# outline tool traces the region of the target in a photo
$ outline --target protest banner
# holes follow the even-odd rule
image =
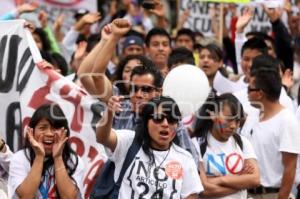
[[[211,20],[209,14],[209,3],[205,2],[196,2],[192,0],[180,0],[179,2],[178,0],[179,16],[186,10],[189,10],[189,17],[187,21],[184,25],[184,27],[192,29],[193,31],[200,32],[206,35],[212,35],[211,29],[212,23],[211,25]]]
[[[207,36],[212,36],[213,34],[211,31],[211,19],[209,15],[210,8],[215,2],[219,2],[222,0],[200,0],[202,1],[194,0],[183,0],[179,1],[178,0],[179,16],[186,10],[189,9],[189,17],[187,21],[183,27],[190,28],[194,31],[200,32]],[[246,31],[259,31],[269,33],[271,30],[271,25],[269,19],[267,15],[263,10],[260,4],[251,2],[251,6],[254,6],[254,13],[253,18],[246,30]],[[239,2],[242,3],[237,5],[238,13],[241,13],[242,7],[246,5],[241,2],[245,3],[246,1],[241,0],[237,0],[235,3]],[[226,0],[226,3],[234,1],[235,0]],[[223,24],[228,27],[230,23]],[[229,19],[225,21],[231,21]]]
[[[19,149],[24,141],[24,128],[28,123],[35,109],[45,103],[49,103],[54,102],[60,105],[68,120],[71,133],[69,140],[71,146],[82,159],[85,164],[84,184],[85,196],[87,199],[95,181],[95,175],[98,173],[106,159],[104,148],[96,142],[95,133],[95,125],[99,118],[104,106],[90,96],[82,89],[72,82],[59,74],[51,68],[41,68],[40,63],[42,59],[30,32],[24,28],[24,20],[12,20],[10,21],[0,21],[0,72],[1,76],[0,81],[0,94],[1,118],[0,123],[2,136],[14,151]]]

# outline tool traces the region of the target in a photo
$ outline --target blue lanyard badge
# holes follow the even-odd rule
[[[49,197],[48,198],[49,194],[49,190],[51,186],[51,181],[54,180],[54,175],[52,175],[46,172],[45,174],[45,178],[43,182],[40,184],[39,189],[39,190],[41,194],[43,199],[48,199]]]

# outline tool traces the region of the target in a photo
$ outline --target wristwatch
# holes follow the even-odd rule
[[[2,138],[1,140],[0,144],[1,142],[0,147],[0,152],[2,152],[3,148],[4,148],[6,143],[5,142]]]

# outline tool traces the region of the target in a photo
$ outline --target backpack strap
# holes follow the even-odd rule
[[[113,197],[114,199],[114,195],[117,199],[118,196],[119,190],[120,189],[123,178],[127,169],[132,162],[140,148],[141,148],[141,146],[137,141],[137,136],[135,135],[134,139],[126,155],[125,160],[123,164],[121,169],[120,174],[116,183],[115,184],[114,190],[112,195],[113,195],[112,199]],[[117,194],[116,197],[115,194],[116,194]]]

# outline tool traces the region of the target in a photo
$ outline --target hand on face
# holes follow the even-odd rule
[[[67,130],[66,129],[62,127],[63,128],[58,129],[54,131],[54,142],[52,150],[52,154],[53,158],[56,158],[62,156],[63,149],[68,138],[66,135],[67,134]]]
[[[33,135],[33,129],[29,127],[26,130],[26,134],[30,143],[30,144],[33,149],[36,156],[43,156],[43,157],[45,156],[45,152],[43,144],[43,137],[44,135],[42,134],[38,135],[36,140]]]

